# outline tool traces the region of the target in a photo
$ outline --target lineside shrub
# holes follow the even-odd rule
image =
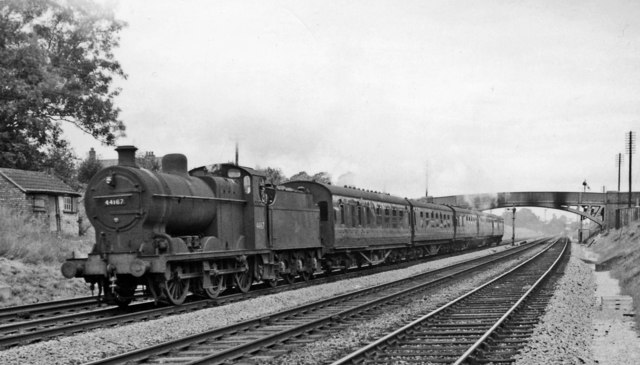
[[[73,251],[87,253],[90,248],[89,238],[85,237],[81,238],[64,235],[59,235],[50,231],[45,223],[28,214],[21,213],[9,208],[0,206],[0,249],[0,257],[32,264],[45,263],[59,263],[70,257]]]
[[[622,295],[630,295],[633,299],[633,305],[635,313],[636,327],[636,331],[640,333],[640,316],[636,313],[640,313],[640,267],[637,262],[640,262],[640,222],[633,222],[628,226],[617,230],[613,230],[606,232],[598,237],[590,247],[595,253],[599,254],[599,263],[610,261],[611,267],[610,275],[619,280]]]

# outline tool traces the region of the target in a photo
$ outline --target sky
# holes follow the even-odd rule
[[[185,153],[191,168],[213,163],[233,161],[237,141],[241,166],[279,168],[286,174],[328,172],[336,185],[351,185],[407,197],[433,196],[514,191],[580,191],[585,180],[592,191],[617,190],[616,154],[625,152],[625,132],[640,130],[640,2],[632,0],[526,0],[306,1],[233,1],[123,0],[114,3],[116,17],[127,22],[115,54],[129,78],[116,81],[122,91],[116,100],[128,131],[116,144],[131,144],[160,156],[169,153]],[[92,146],[102,158],[116,158],[115,150],[68,126],[64,129],[76,153],[83,159]],[[628,191],[628,156],[623,156],[622,191]],[[634,191],[639,183],[640,155],[634,155]]]

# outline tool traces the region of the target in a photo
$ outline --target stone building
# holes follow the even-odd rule
[[[42,172],[4,168],[0,168],[0,205],[14,209],[19,212],[33,215],[41,219],[49,226],[51,231],[77,235],[79,231],[78,212],[78,200],[81,195],[55,176]]]

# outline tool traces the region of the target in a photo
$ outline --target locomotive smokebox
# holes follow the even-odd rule
[[[179,175],[187,175],[187,159],[185,155],[181,154],[166,154],[162,159],[162,172],[170,174]]]
[[[121,166],[137,167],[135,159],[135,153],[138,149],[134,146],[130,145],[122,145],[124,146],[119,146],[115,149],[118,153],[118,165]]]

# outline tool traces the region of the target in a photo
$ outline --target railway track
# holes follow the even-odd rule
[[[88,310],[96,307],[97,305],[95,297],[90,296],[38,303],[26,305],[0,308],[0,325],[19,322],[31,319],[36,319],[50,316],[59,315]]]
[[[545,309],[546,305],[553,294],[552,289],[542,287],[563,259],[569,256],[563,254],[568,251],[567,239],[561,241],[510,271],[397,330],[335,362],[331,365],[361,364],[413,363],[430,364],[444,363],[449,364],[511,363],[518,350],[523,347]]]
[[[347,279],[366,274],[372,274],[401,268],[416,264],[416,261],[407,261],[391,266],[385,266],[365,267],[356,271],[339,274],[321,275],[307,282],[298,282],[285,286],[280,286],[273,288],[265,285],[258,289],[245,294],[231,292],[216,299],[200,299],[193,295],[187,302],[180,306],[157,305],[151,301],[135,302],[127,308],[119,308],[115,306],[102,307],[95,297],[86,297],[4,308],[0,308],[0,349],[27,344],[48,339],[57,336],[70,335],[88,330],[159,318],[165,316],[179,314],[289,290],[297,289],[309,285],[314,285]],[[435,256],[424,261],[456,255],[454,254]]]
[[[336,325],[390,306],[396,305],[403,300],[428,291],[433,287],[455,278],[523,255],[525,251],[539,250],[542,245],[528,245],[487,257],[471,260],[445,268],[432,271],[394,282],[380,285],[316,302],[292,309],[180,339],[94,362],[92,364],[176,363],[203,364],[229,363],[241,359],[254,363],[260,362],[262,356],[270,357],[282,351],[281,346],[294,346],[298,343],[313,341],[317,330],[329,330]]]

